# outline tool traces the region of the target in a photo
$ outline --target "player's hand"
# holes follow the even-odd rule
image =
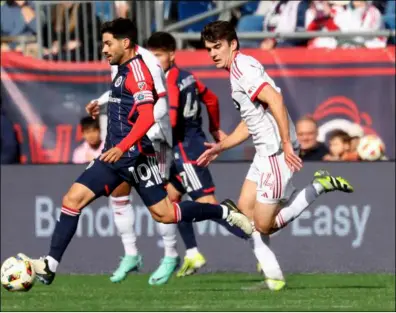
[[[94,120],[99,115],[100,109],[99,104],[97,100],[93,100],[95,101],[92,101],[86,105],[86,111]]]
[[[286,163],[292,172],[296,172],[300,170],[302,167],[302,161],[298,155],[296,155],[292,146],[291,142],[288,142],[283,144],[283,148],[285,160]]]
[[[223,140],[228,136],[225,132],[220,129],[219,130],[213,131],[211,133],[213,137],[216,142],[219,142]]]
[[[207,167],[212,161],[216,159],[221,152],[220,144],[218,143],[211,143],[205,142],[204,144],[208,149],[201,154],[197,160],[197,165]]]
[[[121,149],[117,147],[114,147],[109,150],[102,154],[101,153],[100,160],[110,163],[114,163],[116,162],[122,157],[123,153]]]

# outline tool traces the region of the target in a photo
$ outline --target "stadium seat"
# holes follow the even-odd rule
[[[215,4],[211,1],[178,1],[177,5],[178,9],[178,20],[181,21],[193,16],[203,13],[215,8]],[[217,20],[218,16],[212,16],[200,21],[190,25],[184,27],[183,31],[188,32],[200,32],[206,24],[211,22]]]
[[[96,16],[98,16],[102,22],[112,20],[114,16],[114,12],[113,3],[112,1],[95,1],[95,10]]]
[[[262,32],[263,28],[264,16],[258,15],[248,15],[241,17],[237,25],[236,29],[238,33],[247,32]],[[259,47],[261,40],[240,40],[240,46],[243,48],[255,48]]]
[[[396,24],[395,20],[396,16],[395,11],[396,7],[395,5],[395,1],[388,1],[384,16],[383,17],[383,21],[386,29],[395,30],[396,28]],[[396,44],[396,40],[395,37],[391,37],[390,39],[389,37],[389,43],[392,44]]]
[[[240,11],[242,16],[250,15],[255,13],[257,9],[260,2],[261,1],[249,1],[249,2],[242,6],[241,5]]]

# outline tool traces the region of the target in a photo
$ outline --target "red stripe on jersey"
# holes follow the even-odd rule
[[[241,77],[236,71],[234,68],[234,66],[231,70],[231,74],[235,77],[235,79],[239,80]]]
[[[258,95],[265,86],[269,85],[269,83],[265,82],[261,84],[250,98],[252,102],[255,101]]]
[[[243,75],[241,71],[239,69],[237,65],[236,59],[234,59],[234,64],[233,68],[235,68],[236,73],[241,76]]]

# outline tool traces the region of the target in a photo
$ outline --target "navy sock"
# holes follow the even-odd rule
[[[248,239],[252,237],[248,236],[238,227],[231,225],[223,219],[218,219],[213,221],[223,226],[231,233],[239,238],[247,240]],[[182,235],[183,241],[184,239]],[[178,225],[180,225],[179,223]]]
[[[48,255],[52,257],[59,262],[60,262],[65,251],[70,242],[74,235],[77,229],[80,213],[79,211],[71,209],[64,207],[62,207],[60,219],[57,223],[51,240],[50,251]]]
[[[179,232],[184,243],[186,249],[191,249],[197,247],[197,243],[196,240],[192,223],[181,222],[177,224]]]
[[[177,222],[181,221],[188,222],[197,222],[210,219],[223,219],[223,207],[220,205],[211,204],[207,203],[201,203],[190,201],[184,201],[177,204],[174,202],[175,214]]]

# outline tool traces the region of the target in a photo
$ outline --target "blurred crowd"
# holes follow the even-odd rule
[[[385,153],[385,146],[381,139],[376,135],[365,135],[364,131],[360,125],[356,124],[351,124],[347,130],[336,129],[327,135],[327,144],[318,140],[319,132],[317,123],[311,116],[304,116],[296,122],[296,130],[300,146],[300,156],[303,161],[337,161],[352,162],[361,161],[382,161],[387,160]],[[88,163],[100,155],[104,145],[101,135],[100,125],[98,119],[92,119],[90,116],[81,118],[80,124],[83,141],[72,153],[71,162],[75,164],[83,164]],[[1,164],[16,164],[20,162],[20,146],[13,125],[6,115],[1,110]]]
[[[296,121],[296,130],[298,139],[300,143],[300,156],[303,161],[375,161],[386,160],[385,151],[385,145],[379,137],[374,135],[366,135],[363,129],[360,125],[352,123],[347,129],[336,129],[329,133],[327,137],[327,144],[318,140],[319,134],[318,123],[311,117],[305,116]]]
[[[305,0],[295,1],[282,0],[278,1],[250,1],[242,6],[184,27],[183,32],[199,32],[205,24],[216,19],[229,20],[234,24],[238,32],[279,32],[320,31],[324,33],[323,37],[309,39],[289,39],[241,40],[241,46],[258,48],[269,50],[279,47],[305,46],[309,48],[361,47],[374,48],[383,47],[389,44],[395,44],[395,38],[375,37],[356,37],[345,39],[326,37],[326,33],[336,31],[346,32],[361,31],[375,31],[383,29],[395,29],[395,0],[359,1],[319,1]],[[65,1],[46,6],[41,12],[35,12],[34,1],[1,0],[1,19],[2,51],[13,50],[22,51],[28,55],[37,56],[37,19],[39,14],[43,40],[43,56],[64,59],[61,52],[70,52],[72,61],[76,60],[78,53],[82,53],[82,47],[87,43],[90,54],[88,60],[93,60],[93,51],[99,49],[100,36],[99,31],[101,23],[114,17],[136,17],[136,1],[93,1],[81,3],[77,1]],[[219,7],[224,7],[225,2],[217,0],[197,1],[169,1],[162,1],[164,14],[164,26]],[[201,43],[192,41],[184,48],[202,48]],[[154,20],[151,31],[156,31],[156,26]],[[236,1],[226,1],[231,5]],[[81,52],[77,51],[77,47],[81,48]]]

